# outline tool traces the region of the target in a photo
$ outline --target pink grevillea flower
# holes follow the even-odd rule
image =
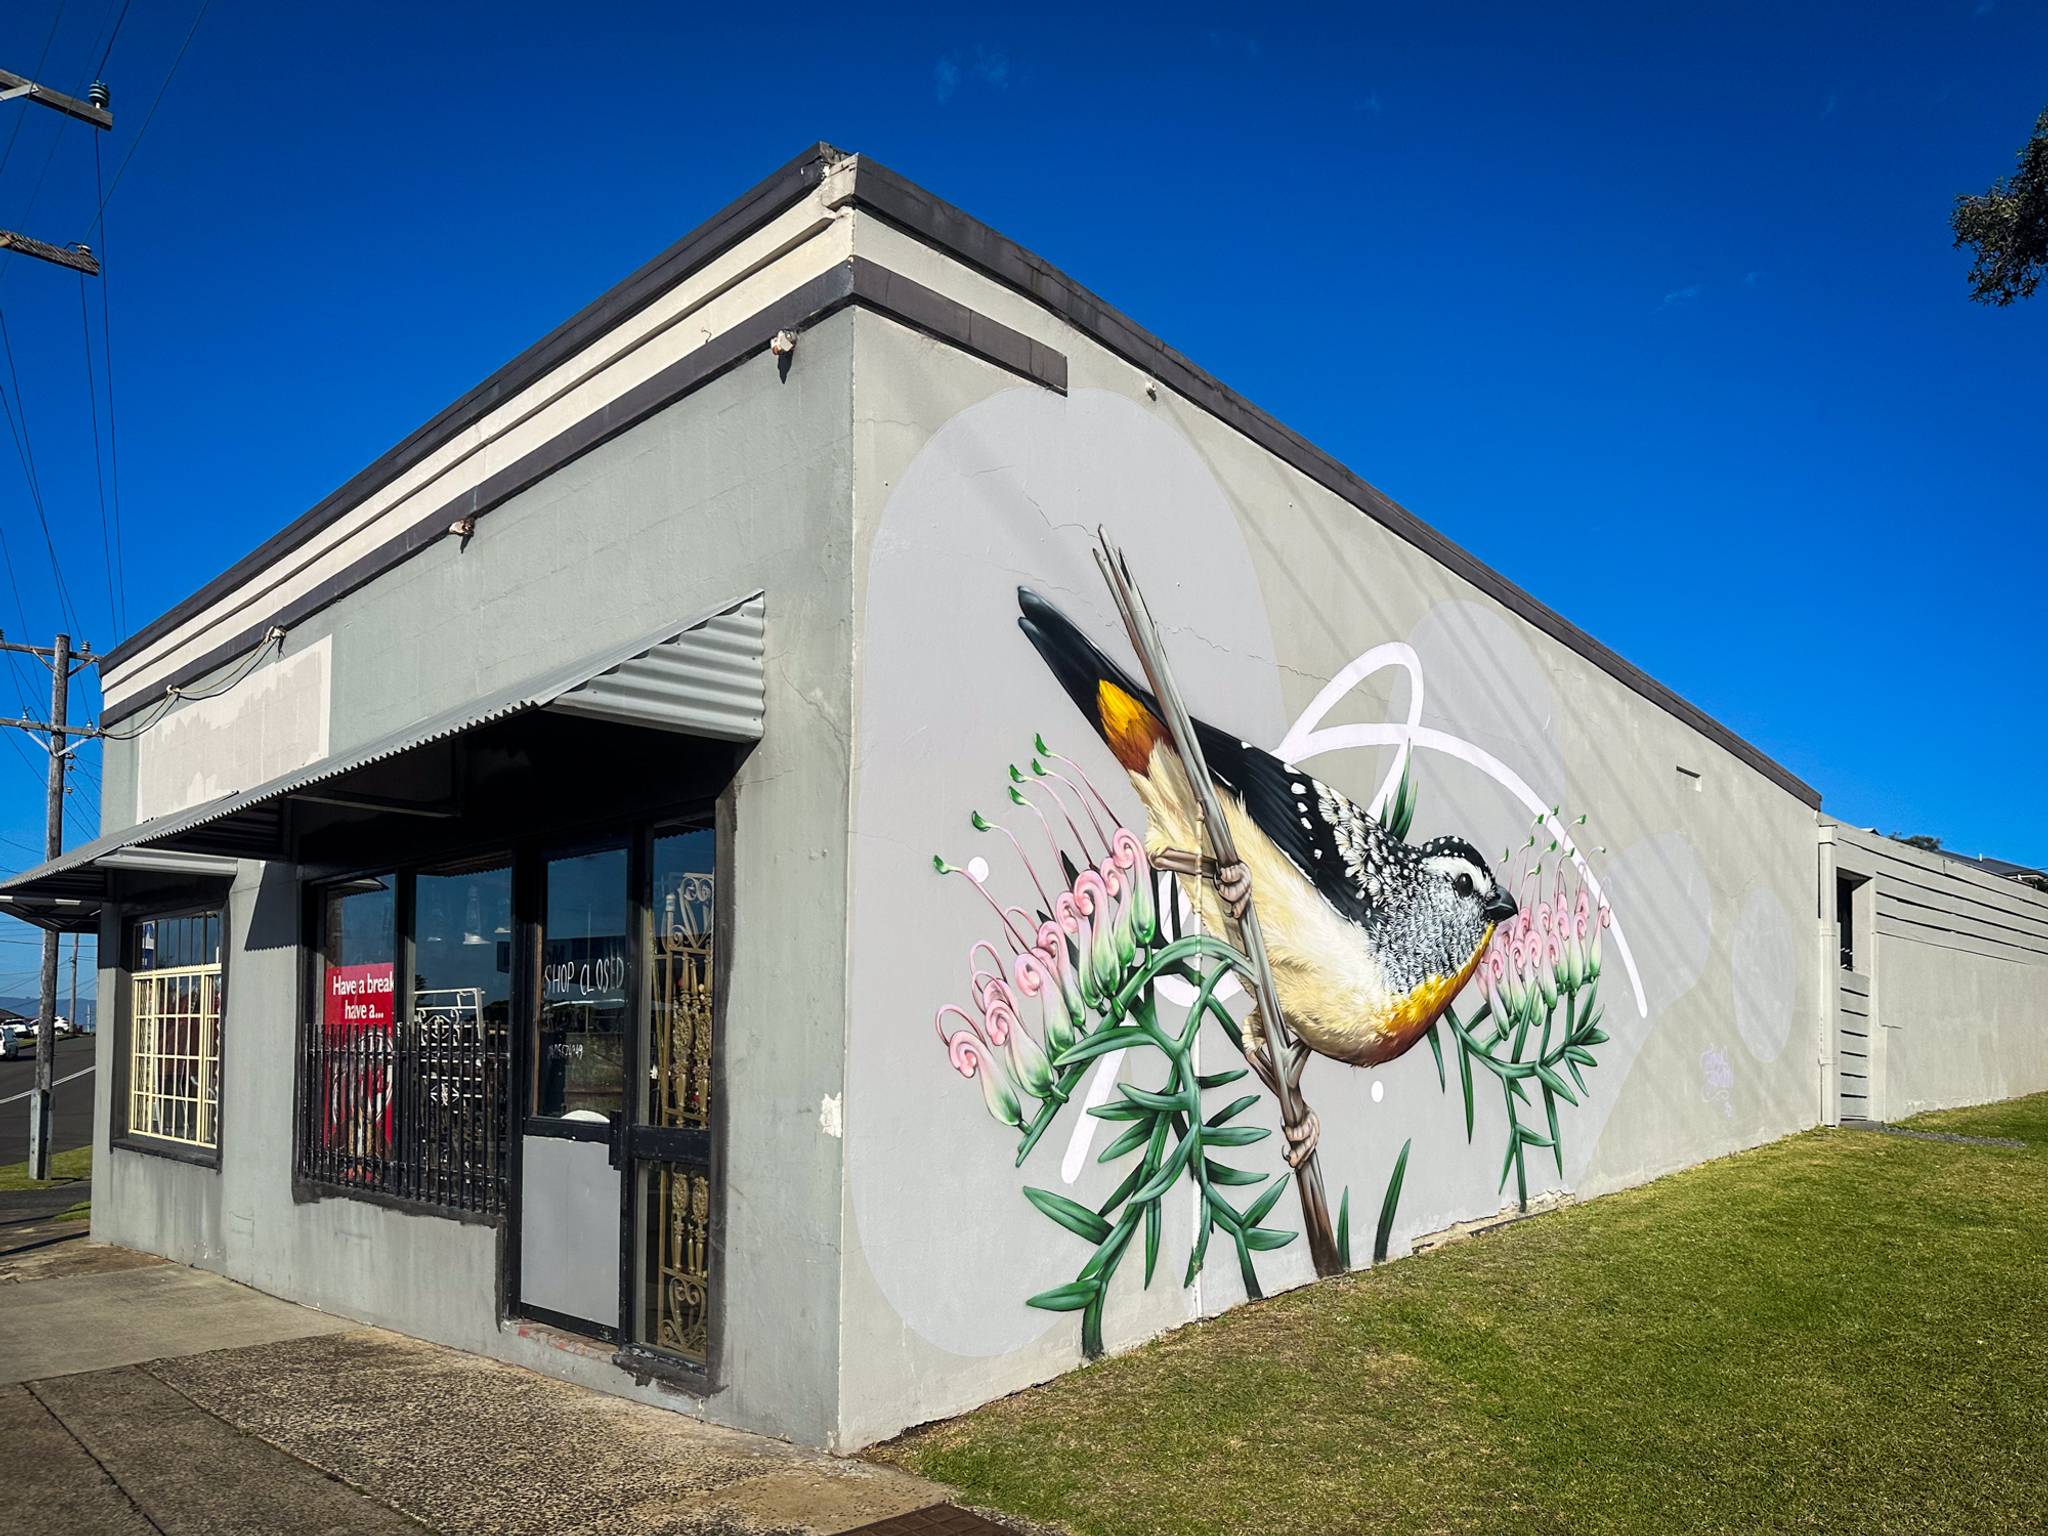
[[[1537,982],[1546,1008],[1554,1008],[1558,1000],[1562,953],[1557,937],[1553,932],[1544,938],[1541,954],[1533,963]]]
[[[1001,925],[1009,957],[987,940],[978,941],[968,956],[974,1013],[953,1006],[940,1012],[939,1031],[956,1070],[981,1082],[992,1114],[1001,1121],[1030,1102],[1063,1096],[1058,1060],[1085,1036],[1096,1014],[1109,1009],[1132,964],[1161,937],[1155,874],[1139,838],[1118,823],[1106,800],[1073,761],[1051,754],[1040,738],[1038,752],[1070,771],[1056,772],[1034,757],[1031,778],[1011,764],[1008,797],[1038,823],[1045,853],[1028,829],[1021,839],[1008,828],[975,812],[970,819],[975,831],[1000,833],[1003,856],[1021,863],[1039,908],[1035,913],[998,899],[987,862],[977,857],[962,868],[935,856],[937,871],[966,877]],[[968,1028],[947,1033],[944,1014],[957,1013]]]
[[[971,1028],[962,1028],[948,1033],[943,1022],[947,1013],[957,1014],[971,1026],[974,1022],[957,1006],[948,1004],[938,1010],[934,1020],[939,1036],[946,1046],[950,1064],[961,1076],[978,1082],[989,1114],[999,1122],[1019,1128],[1023,1125],[1023,1114],[1017,1088],[1007,1066]]]
[[[1081,1024],[1071,1013],[1051,957],[1041,950],[1034,949],[1016,957],[1012,965],[1017,988],[1024,996],[1037,999],[1040,1007],[1041,1034],[1051,1055],[1057,1057],[1078,1041]],[[1063,962],[1065,947],[1063,942],[1058,950]],[[1073,1002],[1079,1005],[1077,991]]]

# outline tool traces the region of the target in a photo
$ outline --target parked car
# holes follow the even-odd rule
[[[54,1017],[53,1024],[54,1034],[57,1039],[71,1038],[76,1032],[75,1027],[67,1017],[61,1015]]]
[[[33,1037],[19,1025],[11,1023],[0,1023],[0,1059],[15,1060],[28,1053],[32,1047]]]

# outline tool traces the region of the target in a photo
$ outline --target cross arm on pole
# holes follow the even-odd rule
[[[0,101],[24,98],[102,130],[109,130],[113,125],[113,117],[109,110],[39,84],[12,72],[0,68]]]

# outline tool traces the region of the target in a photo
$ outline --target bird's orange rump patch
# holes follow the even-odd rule
[[[1124,689],[1105,679],[1098,682],[1098,713],[1106,742],[1123,767],[1132,773],[1144,773],[1148,767],[1153,747],[1164,733],[1161,723],[1145,705]]]

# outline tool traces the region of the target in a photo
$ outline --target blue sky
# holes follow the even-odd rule
[[[1019,23],[955,7],[843,9],[809,24],[784,9],[739,26],[691,8],[361,5],[334,12],[213,0],[131,161],[129,155],[199,0],[131,0],[107,65],[118,125],[100,144],[113,193],[105,218],[125,580],[109,595],[76,278],[19,258],[0,263],[0,292],[58,560],[84,635],[101,645],[184,596],[539,335],[814,138],[871,154],[1029,245],[1811,782],[1843,818],[2045,863],[2041,405],[2048,362],[2048,296],[2001,312],[1971,304],[1945,225],[1951,198],[2005,173],[2048,92],[2048,7],[2005,0],[1901,6],[1357,6],[1287,17],[1277,8],[1035,8]],[[90,130],[16,103],[0,105],[0,225],[67,242],[89,231],[96,203]],[[65,88],[88,79],[120,0],[15,1],[0,17],[0,64]],[[14,444],[0,438],[0,517],[22,598],[0,587],[0,625],[46,638],[63,611]],[[32,862],[41,836],[40,768],[0,747],[0,866]],[[34,950],[20,928],[0,937],[0,993],[15,991]],[[98,290],[88,291],[101,395]]]

